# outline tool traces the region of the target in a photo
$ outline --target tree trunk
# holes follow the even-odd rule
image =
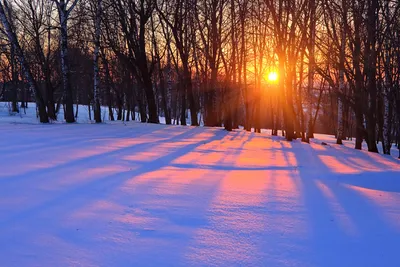
[[[59,7],[60,28],[61,48],[60,46],[61,56],[62,80],[63,81],[64,93],[65,114],[65,118],[67,123],[74,123],[75,119],[73,111],[73,97],[72,88],[70,80],[70,74],[68,52],[68,12],[66,4],[63,0],[61,0],[58,9]]]
[[[376,118],[377,108],[376,110],[377,92],[376,71],[377,65],[376,45],[377,39],[376,33],[377,27],[377,10],[379,5],[378,0],[368,0],[368,10],[367,33],[367,43],[365,51],[366,55],[367,64],[366,68],[367,82],[367,88],[369,95],[369,108],[367,114],[367,125],[368,147],[368,151],[378,153],[376,142]]]
[[[315,66],[315,51],[316,29],[316,0],[309,0],[310,14],[310,28],[309,53],[308,79],[308,104],[309,122],[307,125],[307,129],[306,142],[310,142],[310,138],[314,138],[314,129],[313,120],[314,116],[313,97],[314,84]]]
[[[99,59],[100,49],[101,27],[102,5],[102,0],[97,0],[95,20],[94,25],[95,23],[95,40],[94,42],[95,46],[93,63],[94,61],[94,118],[97,124],[102,122],[101,117],[101,109],[99,91],[100,80],[99,71]]]
[[[342,6],[343,10],[342,19],[341,37],[339,61],[339,85],[338,108],[338,116],[337,139],[337,144],[342,145],[343,143],[342,141],[344,137],[344,125],[343,118],[344,120],[343,103],[342,98],[344,94],[345,84],[345,66],[346,40],[347,36],[346,35],[347,13],[347,7],[346,0],[342,0]]]
[[[383,126],[382,133],[383,141],[382,139],[383,150],[384,154],[391,155],[391,147],[392,143],[391,136],[391,130],[392,120],[390,111],[390,107],[392,87],[392,75],[390,70],[391,60],[390,50],[391,46],[390,42],[389,37],[385,37],[385,62],[384,66],[385,74],[384,88],[383,97]],[[389,1],[385,1],[385,10],[387,23],[391,23],[387,20],[389,20],[390,14]],[[400,114],[397,115],[400,116]]]
[[[186,89],[183,85],[181,88],[181,110],[180,119],[182,127],[187,125],[186,118]]]
[[[112,88],[111,77],[110,73],[108,60],[104,50],[103,48],[101,53],[102,57],[102,60],[105,71],[105,85],[107,89],[106,91],[107,93],[108,108],[109,114],[109,118],[112,122],[113,121],[115,120],[114,116],[113,107],[113,99]]]
[[[11,63],[12,83],[12,92],[11,96],[12,106],[12,112],[19,112],[18,105],[18,92],[19,80],[18,76],[17,67],[16,65],[18,64],[17,59],[16,61],[15,50],[14,45],[11,45],[11,60],[10,65]]]

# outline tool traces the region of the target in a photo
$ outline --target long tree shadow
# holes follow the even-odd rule
[[[397,192],[398,188],[390,188],[390,185],[385,186],[385,181],[379,180],[379,177],[392,177],[390,179],[395,180],[400,178],[400,172],[394,171],[386,171],[384,165],[370,159],[369,163],[380,167],[374,172],[368,171],[368,167],[355,164],[349,167],[355,159],[369,157],[361,152],[338,153],[334,149],[316,150],[305,144],[301,144],[301,153],[295,155],[299,166],[298,173],[301,184],[301,189],[309,215],[308,219],[313,233],[313,247],[319,253],[314,253],[316,260],[321,264],[329,260],[333,266],[344,263],[336,255],[339,250],[343,258],[351,260],[345,264],[350,264],[353,258],[363,262],[363,252],[375,245],[377,252],[381,247],[374,242],[373,232],[378,226],[382,226],[381,231],[390,236],[391,228],[385,229],[391,224],[384,215],[383,207],[375,205],[364,196],[353,191],[342,185],[349,184],[364,188]],[[391,261],[379,256],[373,258],[371,262],[380,263]],[[349,236],[357,236],[358,241],[357,250],[352,249],[354,245]],[[331,250],[323,250],[319,248],[331,246]],[[358,262],[353,262],[353,266],[361,264]],[[364,217],[368,215],[368,220]]]
[[[43,202],[23,210],[19,211],[19,213],[9,217],[4,221],[0,222],[0,225],[5,225],[13,221],[29,218],[31,216],[35,216],[38,212],[42,212],[67,202],[79,206],[85,202],[85,198],[80,197],[88,192],[99,192],[95,195],[95,199],[101,199],[105,193],[117,187],[128,179],[159,170],[170,165],[172,161],[188,153],[204,143],[222,139],[227,133],[220,131],[212,131],[212,135],[204,139],[200,139],[195,142],[184,145],[176,150],[157,159],[148,163],[143,163],[136,168],[107,176],[101,179],[95,179],[91,181],[78,184],[64,193],[58,194]],[[87,164],[87,160],[80,159],[61,166],[52,167],[45,171],[41,170],[31,172],[27,174],[32,180],[44,175],[48,176],[52,173],[62,172],[64,167],[69,166],[84,167],[80,164]],[[143,145],[136,145],[126,148],[101,155],[94,156],[90,160],[97,161],[102,158],[104,159],[127,150],[132,152],[139,151],[147,146],[153,147],[153,149],[157,149],[157,145],[161,142],[155,142],[155,143]],[[178,136],[174,136],[171,140],[185,138],[189,139],[199,133],[199,129],[193,128]],[[26,176],[16,176],[11,179],[12,181],[26,179]],[[43,179],[39,179],[36,183],[44,183]]]
[[[27,220],[39,222],[41,218],[46,219],[45,214],[51,214],[61,220],[71,221],[71,214],[82,210],[83,214],[90,204],[105,200],[124,205],[130,203],[129,207],[125,207],[128,213],[132,215],[139,209],[147,216],[164,220],[164,227],[153,229],[151,222],[147,226],[125,222],[123,227],[140,234],[141,243],[152,239],[152,250],[146,250],[146,255],[153,255],[157,257],[157,246],[162,246],[163,242],[158,243],[157,240],[162,240],[166,238],[179,238],[179,246],[182,250],[171,251],[171,257],[175,257],[178,261],[184,256],[180,253],[191,241],[192,234],[197,228],[206,226],[209,222],[206,218],[210,203],[218,192],[221,179],[213,170],[204,172],[197,178],[208,181],[187,184],[182,191],[172,194],[165,194],[158,191],[166,186],[172,186],[168,178],[170,168],[183,171],[179,177],[183,180],[192,176],[191,170],[173,166],[172,162],[207,144],[218,147],[218,143],[223,143],[226,137],[235,138],[242,133],[234,133],[230,134],[217,130],[213,130],[199,137],[193,136],[187,136],[188,142],[179,143],[180,145],[173,152],[148,163],[140,161],[129,161],[138,168],[125,172],[117,173],[85,184],[81,183],[65,192],[55,192],[50,198],[46,198],[38,204],[30,205],[22,211],[14,214],[9,214],[4,221],[0,222],[1,227],[13,222],[15,223]],[[54,234],[62,238],[71,235],[71,229],[67,227],[59,227]],[[113,220],[113,218],[105,218],[97,213],[90,216],[95,222]],[[85,227],[85,219],[75,219],[73,225]],[[148,174],[158,172],[156,179],[141,179]],[[65,241],[72,245],[81,240],[68,237]],[[191,229],[190,231],[175,231],[176,227]],[[132,252],[135,258],[140,258],[143,254]],[[176,141],[181,140],[182,136],[176,136]],[[33,234],[30,238],[35,239],[37,235]],[[100,256],[106,261],[107,255]],[[153,145],[153,150],[157,150],[157,145]],[[191,143],[188,139],[197,141]],[[190,211],[196,209],[196,214]],[[69,212],[65,215],[63,211]],[[136,182],[140,178],[140,183]]]
[[[60,149],[64,147],[73,146],[88,141],[84,137],[101,135],[108,136],[111,134],[116,138],[125,136],[131,131],[126,131],[126,129],[121,129],[122,131],[117,132],[115,128],[119,125],[59,125],[50,124],[42,128],[43,125],[37,125],[27,128],[25,125],[22,129],[16,128],[6,133],[2,133],[11,137],[6,139],[0,146],[0,153],[7,153],[7,156],[11,156],[14,154],[27,154],[34,150],[35,153],[44,153],[48,150],[53,149]],[[14,144],[10,144],[10,138],[19,141]],[[76,135],[76,131],[79,126],[79,135]],[[135,134],[134,129],[131,128],[132,133]],[[44,136],[44,129],[46,134]],[[15,136],[19,136],[16,139]]]
[[[140,151],[146,148],[150,149],[155,148],[160,144],[167,142],[173,142],[176,140],[182,140],[189,139],[200,132],[195,128],[191,128],[178,135],[173,136],[172,138],[168,138],[167,132],[163,133],[158,133],[158,135],[167,135],[164,137],[157,136],[157,141],[150,142],[140,141],[140,138],[145,136],[151,139],[151,132],[143,133],[130,139],[133,141],[138,140],[138,143],[131,145],[123,145],[123,147],[116,146],[118,147],[109,146],[106,144],[101,145],[101,147],[106,148],[106,152],[96,151],[97,147],[93,147],[94,143],[87,143],[87,147],[79,147],[78,151],[74,151],[75,155],[72,159],[65,162],[49,167],[45,165],[55,160],[53,159],[49,162],[44,162],[45,164],[43,168],[38,168],[35,170],[28,171],[24,173],[19,173],[15,175],[7,176],[3,176],[0,182],[0,184],[17,183],[22,179],[26,179],[26,177],[36,176],[40,175],[42,177],[50,175],[50,174],[69,170],[71,168],[99,163],[99,161],[109,159],[113,157],[117,157],[124,153],[135,153],[135,151]],[[83,156],[79,156],[79,151],[83,152]],[[63,160],[63,155],[61,154],[59,159]],[[68,150],[63,152],[68,155]],[[84,155],[89,152],[89,156]]]
[[[400,193],[400,163],[395,159],[391,157],[363,151],[359,151],[346,147],[333,145],[322,151],[314,151],[315,156],[325,168],[325,171],[332,173],[331,177],[338,182],[345,184],[353,185],[368,189]],[[343,151],[346,153],[341,153]]]
[[[23,207],[7,207],[8,214],[0,214],[0,226],[4,229],[13,224],[25,226],[26,222],[34,222],[40,226],[41,220],[48,220],[56,226],[53,233],[73,246],[90,248],[91,242],[82,242],[84,238],[93,240],[94,236],[89,235],[81,237],[71,238],[71,226],[89,227],[88,232],[108,235],[107,230],[116,231],[120,228],[122,234],[138,233],[134,240],[129,239],[133,247],[128,257],[122,255],[118,263],[134,265],[147,257],[156,258],[158,252],[173,242],[175,247],[169,251],[169,259],[180,264],[186,256],[183,251],[201,254],[205,241],[213,251],[204,253],[203,257],[214,256],[204,261],[212,264],[220,252],[235,257],[233,253],[241,253],[241,264],[254,263],[251,258],[245,258],[251,253],[257,253],[260,266],[270,262],[281,265],[292,264],[290,252],[296,251],[303,254],[311,253],[312,262],[319,266],[343,266],[343,259],[360,258],[362,250],[366,251],[371,244],[370,232],[388,223],[383,209],[349,186],[361,187],[384,191],[378,184],[368,184],[363,174],[368,171],[359,159],[375,164],[370,181],[376,181],[380,175],[392,176],[398,174],[394,168],[387,170],[378,159],[368,159],[366,154],[349,153],[335,160],[335,149],[326,148],[319,150],[299,142],[287,143],[277,138],[272,139],[271,147],[260,148],[258,136],[241,132],[228,133],[217,129],[180,128],[182,132],[171,134],[171,128],[152,130],[151,134],[131,137],[143,140],[138,143],[116,146],[114,150],[69,161],[46,169],[30,171],[23,175],[12,175],[3,181],[0,191],[5,202],[12,199],[16,187],[21,186],[21,191],[15,198],[21,197],[27,191],[31,190],[41,199],[33,199]],[[84,173],[89,167],[121,166],[110,174],[98,176],[91,179],[73,179],[78,170]],[[282,163],[278,165],[237,163],[237,159],[247,156],[256,156],[264,156],[268,153],[277,155]],[[87,210],[98,202],[106,202],[119,209],[103,216],[97,211],[92,214]],[[299,238],[300,229],[296,229],[302,221],[309,226],[310,232],[306,238]],[[120,219],[119,215],[127,217],[112,228],[103,228],[97,225]],[[345,173],[329,164],[339,164],[358,171]],[[205,156],[213,153],[218,155],[202,162],[195,155]],[[290,234],[296,244],[279,242]],[[11,240],[13,233],[5,230],[0,236]],[[33,242],[40,235],[32,230],[28,239]],[[354,227],[350,232],[341,221],[345,219]],[[387,237],[394,233],[384,229],[379,231]],[[95,149],[95,142],[79,149]],[[99,256],[102,262],[108,262],[107,253]],[[73,182],[67,185],[63,184],[70,175]],[[245,183],[255,183],[247,192]],[[348,239],[353,230],[358,239]],[[274,246],[274,250],[269,255],[265,250]],[[261,257],[275,255],[282,253],[268,260]],[[88,217],[73,217],[81,212]],[[301,246],[311,248],[307,250],[296,249]],[[60,225],[59,221],[70,221],[65,225]],[[101,134],[103,138],[109,138],[108,134]],[[254,177],[254,175],[267,175],[267,177]],[[358,261],[350,266],[360,266]],[[372,244],[377,250],[380,244]],[[383,266],[389,260],[382,259]],[[296,199],[305,203],[295,203]],[[234,258],[228,263],[236,263]],[[236,180],[244,183],[234,184]],[[118,214],[120,208],[124,214]],[[184,162],[177,160],[187,158]],[[364,214],[369,215],[366,221]],[[261,189],[255,190],[259,184]],[[393,246],[390,253],[397,247]]]

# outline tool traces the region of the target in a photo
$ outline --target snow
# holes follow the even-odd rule
[[[20,113],[11,113],[11,103],[5,102],[0,102],[0,123],[7,123],[40,124],[39,119],[36,115],[36,107],[35,103],[28,103],[28,109],[20,108]],[[94,123],[94,118],[93,110],[91,110],[91,116],[92,120],[89,119],[89,113],[88,106],[79,105],[78,110],[78,116],[75,120],[79,123]],[[64,111],[62,106],[58,115],[58,121],[52,122],[58,124],[64,123]],[[102,107],[101,117],[103,121],[108,121],[108,107]],[[114,115],[117,119],[117,112],[118,111],[114,110]],[[76,105],[74,105],[74,115],[76,111]]]
[[[97,125],[85,123],[68,125],[64,124],[41,125],[24,118],[0,116],[0,216],[0,266],[254,266],[395,267],[400,266],[400,161],[392,157],[354,150],[349,140],[345,146],[337,146],[333,137],[318,134],[310,146],[299,141],[287,142],[280,137],[236,131],[231,133],[218,129],[113,122]],[[328,146],[320,145],[323,140]]]
[[[40,124],[39,119],[36,114],[36,103],[29,103],[26,109],[20,107],[20,113],[11,113],[11,103],[7,102],[0,102],[0,123],[19,123]],[[76,118],[76,123],[94,123],[94,116],[92,108],[91,110],[91,118],[90,120],[88,106],[83,105],[79,105],[78,110],[78,115]],[[103,122],[109,122],[109,114],[108,107],[101,106],[101,117]],[[61,107],[58,116],[58,121],[51,122],[56,124],[65,123],[63,107]],[[191,117],[190,110],[188,110],[187,115],[187,125],[189,126],[191,123]],[[200,125],[204,126],[201,114],[198,114],[198,120]],[[161,124],[166,124],[165,117],[160,116],[159,120]],[[140,113],[136,111],[136,121],[140,121]],[[115,120],[118,114],[116,109],[113,110]],[[172,119],[172,124],[177,124],[175,118]],[[76,112],[76,105],[74,105],[74,115]],[[181,119],[178,119],[179,124]]]

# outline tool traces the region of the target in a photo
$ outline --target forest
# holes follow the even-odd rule
[[[74,105],[87,105],[94,121],[102,122],[101,106],[107,107],[109,111],[106,115],[110,120],[136,120],[149,123],[159,123],[159,118],[164,116],[166,124],[218,127],[223,127],[229,131],[240,127],[258,133],[265,128],[272,129],[273,136],[282,131],[288,142],[298,138],[308,143],[315,133],[335,134],[338,144],[342,144],[343,140],[355,138],[355,149],[361,149],[364,140],[370,152],[377,152],[380,145],[384,154],[390,154],[391,147],[400,143],[400,1],[394,0],[0,0],[0,100],[11,103],[10,113],[20,113],[31,101],[36,103],[38,117],[41,123],[63,120],[74,124],[78,110]],[[64,110],[64,118],[59,117],[60,108]]]

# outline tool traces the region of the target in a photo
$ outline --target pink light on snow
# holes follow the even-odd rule
[[[187,256],[190,260],[195,261],[207,262],[211,264],[222,265],[237,264],[245,266],[247,261],[259,253],[260,246],[269,246],[268,250],[272,253],[277,245],[287,247],[293,246],[288,237],[306,238],[309,234],[305,209],[301,190],[292,172],[284,170],[267,170],[252,171],[250,176],[248,171],[231,171],[224,175],[215,198],[211,203],[208,218],[210,228],[207,227],[197,230]],[[266,235],[279,236],[279,241],[270,243],[265,241],[261,236]],[[231,262],[219,262],[221,255],[226,259],[230,258]],[[267,164],[265,160],[264,166]]]
[[[353,165],[355,169],[356,168],[363,171],[364,172],[378,172],[387,171],[387,167],[386,169],[384,165],[377,163],[379,162],[368,160],[370,161],[361,158],[351,157],[348,160],[348,164],[351,165]]]
[[[398,161],[394,160],[391,158],[381,157],[383,156],[376,153],[367,153],[367,155],[377,163],[382,166],[382,167],[385,171],[390,170],[396,171],[400,171],[400,164]]]
[[[332,156],[320,155],[319,157],[323,164],[325,164],[331,171],[335,173],[348,174],[355,174],[360,173],[360,170],[352,167],[341,162],[339,160]]]

